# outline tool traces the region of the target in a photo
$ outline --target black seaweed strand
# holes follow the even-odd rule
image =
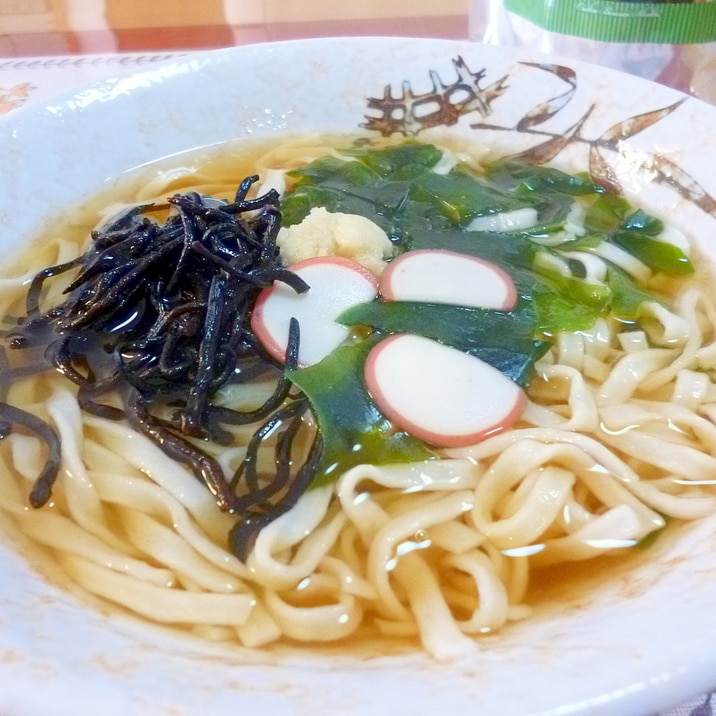
[[[311,482],[322,449],[320,437],[315,437],[308,400],[299,392],[293,396],[287,372],[298,367],[299,323],[290,321],[286,362],[280,363],[265,351],[251,329],[251,312],[259,292],[279,280],[300,294],[310,287],[280,263],[276,240],[282,221],[275,190],[253,198],[247,196],[259,177],[249,176],[240,183],[231,203],[193,193],[172,195],[163,205],[133,205],[92,232],[89,250],[77,259],[39,272],[32,282],[26,298],[27,316],[4,335],[9,350],[0,365],[0,390],[27,374],[52,367],[76,385],[82,410],[112,420],[125,419],[173,459],[186,466],[212,492],[220,509],[237,515],[238,523],[229,540],[233,553],[245,559],[258,529],[291,507]],[[49,461],[33,486],[30,503],[37,508],[48,501],[59,469],[60,443],[53,427],[4,402],[0,406],[0,439],[16,425],[22,425],[49,445]],[[269,374],[276,378],[275,391],[258,408],[242,412],[214,405],[214,394],[226,383],[263,379]],[[203,441],[232,444],[231,426],[258,424],[239,470],[228,480],[216,460],[200,448]],[[79,269],[64,292],[62,302],[42,312],[40,305],[46,281],[75,268]],[[273,467],[268,474],[258,469],[258,453],[273,449]],[[307,455],[306,439],[314,440]]]
[[[45,465],[35,481],[29,497],[30,505],[35,508],[43,507],[50,499],[52,492],[52,488],[56,480],[61,464],[61,447],[60,438],[56,430],[43,420],[21,409],[4,402],[0,402],[0,419],[3,424],[2,438],[6,437],[9,433],[11,426],[18,425],[23,427],[35,435],[47,445],[48,455]]]

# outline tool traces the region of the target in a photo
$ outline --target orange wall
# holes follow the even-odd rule
[[[225,24],[224,4],[222,0],[174,0],[167,2],[152,0],[105,0],[107,23],[115,29],[170,27],[193,27]]]

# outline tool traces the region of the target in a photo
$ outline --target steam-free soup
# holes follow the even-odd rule
[[[483,165],[470,147],[373,143],[363,138],[301,137],[270,145],[238,145],[160,163],[92,199],[50,227],[17,260],[0,285],[6,332],[2,381],[5,437],[1,441],[0,509],[8,524],[42,549],[76,588],[149,620],[178,627],[210,640],[259,647],[281,640],[310,643],[370,637],[412,639],[437,658],[450,658],[475,647],[481,636],[530,616],[541,587],[568,571],[565,565],[641,551],[671,523],[696,519],[714,510],[714,302],[681,234],[581,176],[501,161]],[[301,345],[325,339],[326,327],[296,302],[325,288],[330,320],[345,332],[312,363],[302,360]],[[339,270],[374,293],[335,308],[344,287]],[[414,258],[444,263],[452,277],[442,283]],[[506,294],[497,306],[483,304],[482,280]],[[460,432],[480,407],[479,428]],[[466,405],[465,417],[451,423],[457,401]],[[465,401],[462,385],[478,382]]]

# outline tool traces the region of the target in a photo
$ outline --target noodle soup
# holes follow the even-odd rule
[[[5,405],[20,407],[53,427],[62,443],[61,467],[45,504],[28,510],[28,495],[35,494],[48,452],[32,430],[15,429],[1,441],[0,507],[5,522],[44,553],[74,589],[156,623],[167,624],[213,641],[259,648],[283,641],[310,644],[374,638],[419,646],[441,660],[474,650],[481,637],[532,616],[541,584],[557,584],[571,566],[642,557],[667,526],[711,514],[714,504],[713,352],[715,305],[681,235],[585,179],[543,169],[486,162],[470,146],[381,143],[353,137],[300,137],[276,144],[236,145],[145,170],[50,226],[2,282],[2,314],[7,317]],[[35,333],[11,321],[27,312],[28,283],[46,267],[68,264],[113,233],[162,224],[184,207],[172,195],[212,197],[201,217],[236,201],[237,184],[256,174],[247,201],[277,191],[285,228],[301,226],[312,209],[369,219],[386,233],[375,275],[411,252],[444,250],[462,257],[479,243],[478,257],[506,272],[516,287],[513,307],[488,309],[426,299],[364,301],[341,316],[348,329],[340,361],[304,367],[264,355],[257,371],[253,355],[227,382],[212,387],[207,401],[222,430],[178,435],[182,426],[172,411],[190,400],[171,394],[144,423],[125,419],[127,394],[137,388],[114,384],[105,392],[83,394],[76,384],[105,368],[108,349],[95,347],[81,365],[64,343],[49,352],[65,370],[47,370],[45,347],[58,339],[43,321]],[[450,346],[507,376],[524,397],[510,422],[500,418],[476,441],[457,445],[420,440],[379,410],[343,453],[330,452],[345,418],[325,391],[336,374],[353,380],[345,365],[363,367],[362,345],[405,333]],[[74,291],[80,265],[36,282],[37,312],[45,317]],[[291,487],[272,487],[280,450],[292,449],[285,470],[297,481],[295,465],[309,464],[317,433],[324,443],[305,490],[282,504]],[[249,415],[268,403],[286,374],[291,386],[274,408],[281,411],[305,393],[311,406],[272,422],[273,409],[254,421],[228,419],[226,410]],[[226,476],[239,475],[226,494],[199,479],[214,462]],[[248,204],[239,223],[266,229],[259,205]],[[455,337],[465,317],[486,322],[476,335]],[[195,328],[183,321],[173,335],[188,336]],[[220,271],[239,273],[226,253]],[[357,263],[360,250],[334,249]],[[386,219],[387,196],[401,209]],[[122,346],[124,366],[139,356]],[[374,411],[374,394],[356,396]],[[99,286],[91,296],[98,302],[109,288]],[[167,316],[178,309],[172,302],[160,306]],[[416,317],[409,313],[417,305],[431,304]],[[368,175],[381,179],[377,188],[365,183]],[[204,250],[181,238],[195,255]],[[142,321],[136,310],[126,325]]]

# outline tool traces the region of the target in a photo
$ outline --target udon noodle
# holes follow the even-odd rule
[[[45,459],[36,437],[16,430],[0,442],[0,510],[7,523],[44,551],[74,588],[154,622],[179,627],[208,640],[259,647],[283,640],[309,643],[342,641],[354,635],[413,639],[437,659],[450,659],[478,646],[480,636],[530,616],[528,589],[534,570],[626,551],[671,522],[697,519],[714,511],[716,470],[716,390],[712,377],[716,362],[716,303],[698,276],[685,282],[653,278],[649,289],[670,296],[669,304],[650,303],[638,328],[603,316],[590,329],[556,335],[551,349],[539,361],[524,414],[516,425],[471,447],[444,450],[442,459],[402,465],[352,467],[331,484],[307,491],[295,507],[262,529],[245,564],[226,551],[226,539],[233,517],[217,510],[213,496],[192,474],[127,425],[82,412],[71,384],[53,371],[13,382],[6,398],[55,425],[62,438],[62,467],[50,504],[39,510],[27,508],[27,495]],[[20,316],[29,279],[41,268],[75,258],[109,201],[148,203],[185,190],[229,198],[243,175],[259,173],[263,183],[281,187],[285,170],[334,151],[318,138],[305,138],[270,148],[258,147],[187,158],[184,166],[164,167],[102,195],[48,229],[0,283],[0,315]],[[233,427],[235,448],[209,448],[228,472],[240,461],[253,427]],[[260,384],[228,388],[224,400],[249,407],[260,403],[271,386]]]

